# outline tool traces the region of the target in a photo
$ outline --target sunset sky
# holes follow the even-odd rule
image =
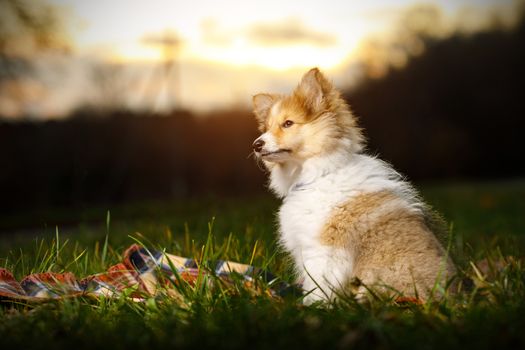
[[[356,50],[363,39],[372,34],[387,31],[401,12],[409,6],[422,3],[438,5],[447,16],[454,16],[459,10],[469,7],[487,7],[512,1],[498,0],[438,0],[430,1],[400,0],[395,1],[381,0],[359,1],[320,0],[284,1],[276,0],[254,1],[226,0],[195,0],[191,1],[155,0],[143,1],[115,0],[109,1],[53,0],[52,2],[69,10],[78,20],[73,35],[77,47],[82,51],[93,52],[124,61],[156,60],[162,57],[161,51],[143,41],[145,36],[170,30],[181,39],[181,59],[207,61],[232,65],[255,65],[272,69],[284,69],[317,65],[327,68],[332,68],[345,62]]]
[[[251,95],[259,91],[289,91],[307,68],[317,66],[326,71],[338,86],[349,86],[355,81],[356,73],[354,65],[360,57],[365,42],[371,38],[389,38],[407,9],[417,4],[429,4],[438,7],[446,24],[479,26],[493,7],[505,8],[514,3],[510,0],[439,0],[427,1],[405,0],[376,0],[360,1],[320,0],[285,1],[197,0],[187,1],[151,0],[146,1],[128,0],[50,0],[64,17],[64,26],[72,43],[73,53],[69,60],[62,60],[65,66],[70,65],[71,74],[65,74],[62,84],[46,94],[48,101],[38,110],[42,115],[63,114],[70,108],[53,106],[54,101],[63,100],[66,107],[81,103],[90,87],[88,73],[79,72],[87,61],[106,62],[119,65],[119,78],[125,86],[124,104],[129,107],[163,108],[176,106],[200,110],[247,104]],[[169,78],[163,77],[162,65],[166,57],[174,57],[175,65]],[[159,43],[166,39],[176,44],[168,54]]]

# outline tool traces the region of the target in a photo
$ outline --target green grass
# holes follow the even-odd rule
[[[368,304],[359,304],[350,298],[343,298],[330,308],[322,305],[303,306],[294,295],[279,301],[263,295],[256,296],[239,286],[235,292],[227,293],[205,288],[186,288],[183,302],[166,299],[151,299],[144,303],[136,303],[123,298],[112,300],[71,299],[32,305],[5,303],[0,308],[0,345],[3,350],[7,346],[27,348],[171,348],[400,348],[525,348],[525,268],[518,258],[498,267],[485,281],[477,281],[477,287],[471,291],[420,306],[400,305],[388,300],[375,300]],[[9,236],[0,236],[0,266],[10,269],[18,279],[31,272],[52,271],[71,271],[80,277],[103,271],[110,265],[120,261],[125,248],[137,239],[152,247],[185,256],[227,259],[267,267],[288,282],[293,280],[286,257],[276,248],[274,215],[279,203],[269,196],[241,199],[207,198],[176,202],[146,202],[107,207],[26,213],[1,220],[0,228],[15,233]],[[459,266],[468,275],[476,277],[469,264],[485,258],[495,265],[506,256],[522,257],[525,246],[525,182],[482,184],[428,185],[423,187],[423,196],[450,222],[453,251]],[[28,232],[15,229],[25,224],[32,228]]]

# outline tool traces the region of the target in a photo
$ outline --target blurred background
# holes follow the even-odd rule
[[[196,0],[189,2],[162,0],[139,1],[121,0],[0,0],[0,194],[1,228],[12,228],[9,218],[47,208],[80,208],[145,200],[174,200],[214,196],[221,197],[252,196],[265,192],[265,175],[250,156],[252,140],[257,136],[256,124],[250,110],[251,96],[259,92],[290,92],[307,69],[317,66],[341,89],[365,129],[369,151],[387,160],[410,179],[420,182],[523,179],[524,175],[525,125],[524,105],[525,57],[525,1],[509,0],[283,1]],[[30,223],[30,219],[17,221],[18,227]]]

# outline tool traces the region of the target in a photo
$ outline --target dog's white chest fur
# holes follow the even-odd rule
[[[332,289],[352,271],[352,258],[347,251],[326,246],[320,244],[320,236],[323,227],[333,207],[343,199],[340,192],[328,192],[321,188],[324,181],[319,180],[309,184],[293,186],[283,203],[279,211],[280,235],[280,240],[285,249],[292,255],[298,275],[303,281],[303,288],[308,291],[319,287],[323,290],[317,290],[311,295],[318,299],[326,299],[325,293],[330,294]]]

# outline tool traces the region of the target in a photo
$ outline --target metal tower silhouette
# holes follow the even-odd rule
[[[158,47],[162,50],[163,59],[160,65],[154,67],[151,75],[149,79],[150,91],[158,90],[153,102],[153,110],[156,112],[168,112],[181,105],[180,67],[177,67],[177,57],[180,49],[181,41],[175,33],[167,29],[164,33],[149,35],[143,38],[142,42],[145,44]]]

